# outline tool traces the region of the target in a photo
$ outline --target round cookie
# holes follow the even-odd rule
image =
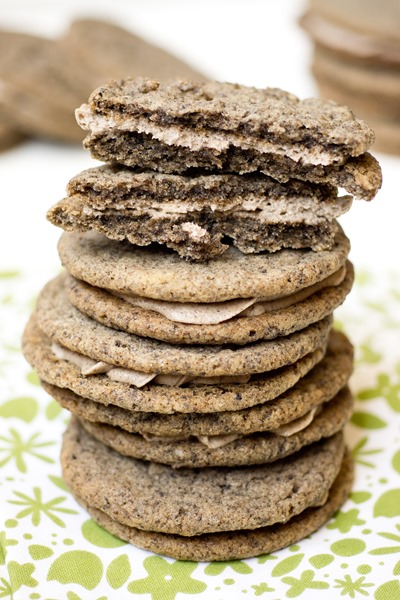
[[[182,302],[220,302],[236,298],[274,298],[287,295],[314,284],[335,272],[344,264],[350,249],[349,241],[339,226],[333,250],[316,252],[309,250],[283,250],[273,253],[245,255],[232,248],[219,257],[205,263],[189,263],[181,259],[172,251],[154,248],[138,248],[131,245],[113,241],[94,233],[64,233],[59,242],[58,248],[61,262],[73,276],[94,286],[126,294],[133,294],[154,299]]]
[[[190,384],[183,387],[171,387],[160,385],[147,385],[142,388],[136,388],[125,383],[113,381],[101,373],[93,377],[83,377],[78,367],[71,363],[56,357],[51,348],[51,340],[38,328],[34,314],[25,328],[22,343],[24,355],[42,380],[62,388],[68,388],[79,395],[97,402],[108,403],[132,411],[150,411],[169,414],[175,412],[208,412],[237,410],[272,400],[290,388],[322,359],[325,352],[325,345],[306,355],[294,363],[270,372],[265,376],[261,375],[251,379],[247,384],[196,385]],[[352,363],[352,347],[344,335],[337,332],[331,332],[329,340],[329,349],[339,357],[346,357],[347,365]]]
[[[92,436],[121,454],[139,459],[168,464],[174,468],[188,467],[195,468],[218,466],[239,466],[272,462],[292,454],[307,445],[334,434],[341,430],[351,415],[353,400],[350,392],[347,387],[337,394],[335,398],[323,405],[321,411],[306,428],[287,437],[271,432],[250,435],[242,437],[217,448],[209,447],[195,438],[164,441],[152,440],[148,441],[141,435],[129,433],[120,428],[81,419],[81,424]]]
[[[129,432],[161,436],[222,435],[234,433],[243,434],[273,430],[285,423],[289,423],[306,414],[312,409],[332,399],[347,382],[352,371],[352,362],[348,356],[331,354],[320,363],[293,387],[274,400],[245,409],[210,413],[180,413],[166,414],[151,412],[130,411],[110,404],[107,396],[100,402],[95,402],[77,395],[70,390],[42,382],[43,387],[63,406],[78,416],[87,420],[120,427]]]
[[[112,518],[128,526],[151,531],[190,536],[207,533],[259,528],[284,522],[310,507],[323,505],[327,500],[330,489],[340,469],[344,452],[344,441],[341,433],[305,448],[291,457],[271,464],[251,467],[195,469],[173,469],[168,466],[140,461],[120,455],[92,437],[73,419],[64,435],[61,453],[61,462],[64,479],[69,488],[89,505],[105,512]]]
[[[102,325],[82,314],[67,301],[61,277],[57,277],[46,285],[39,296],[36,311],[39,327],[53,340],[69,349],[96,360],[105,362],[109,364],[146,373],[166,373],[201,376],[237,375],[266,372],[294,362],[308,353],[323,345],[329,334],[332,318],[329,316],[299,332],[272,340],[256,342],[247,346],[228,348],[213,346],[179,346],[153,340],[114,330]]]
[[[288,522],[258,529],[223,533],[216,533],[206,534],[189,537],[145,531],[122,524],[110,517],[103,511],[87,505],[79,495],[75,494],[76,499],[83,505],[95,521],[114,535],[141,548],[180,560],[201,561],[224,561],[248,558],[273,552],[293,544],[310,535],[318,529],[342,506],[351,490],[354,469],[350,453],[346,451],[340,471],[329,492],[328,501],[321,507],[307,509],[300,514],[291,518]]]
[[[305,299],[286,307],[277,309],[257,316],[237,316],[221,323],[205,325],[182,323],[171,320],[159,313],[137,306],[133,306],[123,299],[103,290],[71,277],[66,278],[66,291],[69,301],[82,312],[103,325],[138,335],[157,339],[171,343],[198,344],[224,344],[229,343],[241,345],[264,339],[270,339],[290,334],[324,318],[340,305],[350,291],[354,280],[354,268],[347,260],[345,280],[338,285],[326,287]]]

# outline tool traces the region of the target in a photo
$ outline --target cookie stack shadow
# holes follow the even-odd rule
[[[109,163],[78,174],[68,185],[68,196],[49,210],[48,219],[65,230],[58,245],[65,272],[45,286],[23,336],[24,356],[37,371],[46,390],[74,415],[64,436],[61,458],[63,477],[76,498],[102,527],[138,546],[164,555],[187,560],[225,560],[255,556],[285,547],[317,530],[343,504],[351,488],[353,469],[342,431],[352,411],[352,396],[347,384],[353,368],[353,349],[345,334],[332,330],[333,312],[345,299],[352,286],[354,273],[348,258],[350,243],[335,218],[350,208],[352,196],[338,196],[338,186],[358,198],[372,199],[380,185],[380,166],[367,151],[373,140],[372,131],[346,108],[323,100],[303,100],[276,89],[259,90],[231,84],[175,82],[164,86],[146,79],[114,81],[96,90],[77,112],[78,123],[90,132],[84,143],[94,157]]]

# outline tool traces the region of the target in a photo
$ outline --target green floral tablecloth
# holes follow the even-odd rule
[[[133,598],[160,600],[195,598],[211,600],[261,597],[273,600],[301,597],[309,600],[325,598],[374,598],[378,600],[400,600],[400,273],[371,274],[359,272],[355,288],[343,307],[337,313],[337,324],[347,332],[356,346],[356,368],[351,383],[358,400],[353,417],[347,429],[347,439],[357,463],[356,478],[353,493],[340,512],[321,530],[298,544],[277,553],[249,560],[214,564],[181,562],[156,556],[123,543],[100,529],[77,504],[64,485],[58,460],[60,439],[69,416],[39,388],[37,378],[20,354],[20,336],[38,290],[36,277],[18,272],[4,272],[0,278],[1,332],[0,364],[1,376],[0,419],[0,597],[17,600],[103,600]]]

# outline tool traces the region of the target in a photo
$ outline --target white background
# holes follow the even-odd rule
[[[0,0],[0,27],[54,36],[66,29],[70,20],[77,16],[96,16],[109,18],[182,57],[212,78],[252,85],[280,87],[303,97],[318,94],[309,71],[311,44],[297,24],[297,18],[304,11],[305,1],[294,0],[79,0]],[[61,232],[45,220],[46,209],[63,197],[69,179],[83,169],[97,164],[82,148],[41,141],[29,141],[18,147],[0,155],[1,210],[0,269],[25,268],[37,274],[39,287],[58,264],[56,244]],[[342,218],[342,223],[352,243],[352,258],[357,266],[378,270],[382,267],[396,267],[398,262],[400,204],[397,175],[400,165],[400,158],[375,153],[382,165],[384,178],[383,188],[371,203],[355,202],[350,212]]]

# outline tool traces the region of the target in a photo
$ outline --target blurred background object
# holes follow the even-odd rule
[[[400,155],[400,0],[309,0],[309,9],[299,21],[314,42],[312,71],[322,96],[350,106],[357,115],[365,119],[374,130],[376,135],[374,149]]]
[[[0,149],[5,149],[19,142],[25,135],[41,137],[67,142],[81,142],[85,134],[75,121],[74,110],[84,102],[93,90],[110,79],[132,76],[145,76],[164,81],[177,77],[185,79],[205,80],[205,76],[171,54],[145,41],[127,30],[112,23],[98,19],[76,19],[71,24],[67,32],[57,39],[52,39],[30,34],[4,30],[0,32]]]

